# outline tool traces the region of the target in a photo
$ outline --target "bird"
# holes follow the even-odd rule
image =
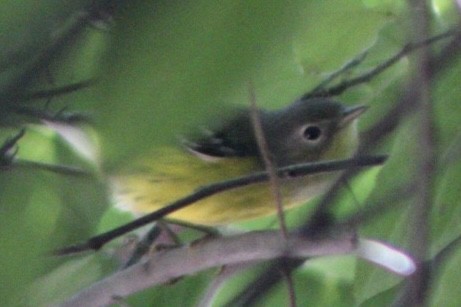
[[[139,215],[144,215],[162,208],[176,200],[191,194],[199,188],[210,184],[266,170],[254,131],[250,109],[241,107],[214,118],[212,127],[196,130],[200,133],[193,133],[175,146],[160,146],[131,159],[125,165],[110,175],[110,185],[114,202],[117,208]],[[280,167],[303,163],[344,159],[352,156],[358,148],[359,142],[357,119],[368,108],[362,105],[350,106],[327,97],[299,99],[289,105],[277,110],[257,109],[268,152],[275,166]],[[262,182],[222,192],[204,199],[171,213],[167,217],[178,221],[207,226],[220,226],[274,214],[276,210],[268,182]],[[302,204],[325,191],[339,175],[340,171],[307,175],[302,177],[280,179],[283,208],[288,209]]]

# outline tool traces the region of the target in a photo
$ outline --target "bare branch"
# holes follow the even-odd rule
[[[280,240],[279,231],[262,231],[246,233],[239,235],[198,241],[187,246],[153,254],[150,258],[104,279],[83,290],[61,305],[66,307],[79,306],[103,306],[111,304],[114,297],[125,297],[148,287],[167,282],[185,275],[190,275],[206,269],[226,265],[231,265],[243,262],[260,261],[284,257],[301,258],[343,254],[348,254],[355,250],[357,241],[354,234],[348,233],[326,236],[324,238],[308,239],[302,235],[290,234],[287,240]]]

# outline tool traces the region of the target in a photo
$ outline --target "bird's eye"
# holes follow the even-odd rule
[[[317,126],[307,126],[304,131],[303,134],[304,138],[309,141],[314,141],[318,140],[321,136],[322,134],[322,130]]]

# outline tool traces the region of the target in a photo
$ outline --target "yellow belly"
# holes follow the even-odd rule
[[[112,176],[111,180],[113,193],[116,204],[119,208],[139,214],[150,213],[194,192],[197,188],[213,183],[249,174],[261,170],[258,164],[251,158],[225,158],[214,161],[205,161],[192,154],[179,149],[166,148],[153,152],[141,160],[134,163],[130,168]],[[211,196],[169,215],[168,217],[197,224],[208,225],[221,225],[272,214],[276,211],[273,196],[267,183],[261,183],[231,190]],[[282,192],[284,204],[286,208],[301,204],[325,190],[332,177],[330,173],[282,181]]]

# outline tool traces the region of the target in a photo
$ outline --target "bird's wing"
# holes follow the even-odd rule
[[[255,138],[250,117],[248,110],[241,109],[226,120],[215,127],[201,129],[200,133],[196,134],[192,137],[185,138],[183,141],[184,146],[191,152],[204,159],[216,159],[228,157],[241,157],[258,156],[258,149]]]

